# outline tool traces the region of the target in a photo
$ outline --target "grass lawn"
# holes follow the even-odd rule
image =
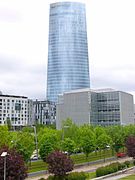
[[[135,180],[135,174],[133,175],[132,175],[119,179],[122,180]]]
[[[94,153],[96,152],[94,152],[88,155],[90,156],[86,158],[85,154],[79,154],[71,155],[71,157],[73,160],[74,164],[80,164],[82,163],[95,161],[101,159],[103,159],[105,156],[105,158],[112,157],[112,152],[111,150],[107,150],[104,152],[105,151]],[[28,164],[28,173],[33,172],[35,172],[43,170],[47,170],[47,164],[41,160],[39,161],[35,161]]]
[[[73,158],[74,164],[81,164],[82,163],[95,161],[101,159],[112,157],[112,151],[111,150],[107,150],[104,152],[105,151],[97,152],[98,153],[92,152],[94,153],[88,154],[90,155],[86,158],[85,154],[81,154],[71,155],[72,160]]]
[[[45,170],[47,170],[47,163],[46,163],[41,160],[37,161],[30,162],[32,163],[28,165],[28,173],[40,171]]]
[[[92,173],[88,173],[89,175],[89,179],[88,177],[89,180],[95,178],[96,178],[96,173],[94,172],[90,172]]]

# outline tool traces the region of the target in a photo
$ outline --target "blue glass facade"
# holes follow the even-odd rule
[[[49,32],[49,36],[48,57],[48,61],[47,84],[47,99],[51,101],[57,102],[58,95],[66,91],[90,87],[89,73],[88,50],[87,40],[86,21],[85,5],[81,3],[75,2],[61,2],[57,3],[50,4],[50,9]]]

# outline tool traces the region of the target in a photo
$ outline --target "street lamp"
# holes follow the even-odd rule
[[[37,135],[36,126],[33,125],[32,127],[34,128],[35,141],[36,150],[37,160],[38,158],[38,146]]]
[[[1,157],[4,157],[4,180],[6,180],[6,160],[7,152],[3,152],[1,155]]]

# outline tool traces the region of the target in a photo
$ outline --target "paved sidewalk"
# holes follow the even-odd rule
[[[132,158],[126,157],[124,158],[123,158],[116,160],[112,160],[108,162],[101,163],[92,165],[93,164],[86,166],[82,166],[74,169],[73,172],[82,172],[80,171],[89,172],[93,172],[99,167],[101,167],[109,164],[115,162],[123,162],[128,160],[132,160]],[[31,177],[25,179],[27,180],[39,180],[41,178],[46,178],[51,174],[48,174],[44,175],[35,177]]]

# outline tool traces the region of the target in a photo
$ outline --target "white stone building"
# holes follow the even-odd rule
[[[33,118],[33,114],[32,105],[33,107],[31,100],[30,100],[26,97],[22,96],[8,95],[3,95],[1,92],[0,94],[0,125],[6,124],[8,119],[9,120],[10,120],[12,127],[16,128],[19,127],[28,125],[32,124]]]

